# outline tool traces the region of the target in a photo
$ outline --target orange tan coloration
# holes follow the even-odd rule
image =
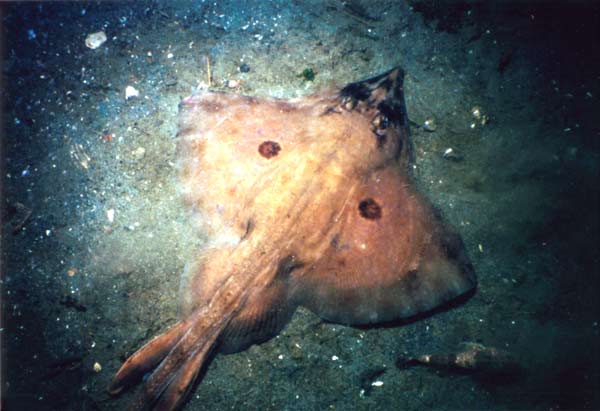
[[[337,91],[289,101],[256,98],[219,92],[202,92],[182,100],[180,110],[179,146],[183,192],[188,205],[199,214],[203,229],[213,240],[188,269],[184,303],[185,319],[129,357],[117,374],[109,390],[115,394],[154,369],[134,407],[170,410],[180,407],[211,352],[234,352],[275,336],[288,321],[299,304],[307,307],[325,319],[350,325],[369,324],[417,316],[462,295],[476,287],[475,275],[459,237],[448,228],[427,201],[413,187],[408,169],[411,151],[403,91],[403,71],[398,68],[371,79],[351,84]]]

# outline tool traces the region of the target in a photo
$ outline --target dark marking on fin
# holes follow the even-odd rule
[[[276,277],[280,278],[289,276],[290,273],[296,269],[303,267],[305,265],[302,261],[298,260],[295,255],[289,255],[280,261],[278,265]]]
[[[337,249],[339,247],[339,243],[340,239],[339,233],[338,233],[333,236],[334,237],[330,240],[330,244],[332,247]]]
[[[249,218],[246,223],[246,225],[245,232],[241,238],[242,241],[248,238],[254,228],[254,222],[252,218]]]
[[[264,141],[264,142],[260,144],[258,150],[261,156],[262,156],[267,159],[270,159],[278,155],[281,150],[281,147],[277,142],[273,141]]]
[[[380,219],[382,216],[382,211],[381,207],[375,200],[371,198],[366,199],[361,201],[358,206],[359,212],[362,217],[366,219],[373,220]]]
[[[334,106],[327,106],[324,111],[321,115],[325,116],[331,114],[340,114],[341,112],[339,108],[340,107]]]

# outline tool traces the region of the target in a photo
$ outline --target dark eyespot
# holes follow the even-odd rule
[[[363,199],[359,204],[358,208],[360,215],[364,218],[373,220],[381,218],[382,214],[382,210],[380,205],[372,198]]]
[[[276,142],[272,141],[265,141],[260,144],[258,148],[259,154],[265,158],[269,159],[278,155],[279,151],[281,150],[281,146]]]

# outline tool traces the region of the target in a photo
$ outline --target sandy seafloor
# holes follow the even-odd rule
[[[206,58],[210,59],[213,89],[228,89],[230,79],[239,83],[234,92],[287,98],[369,77],[399,64],[407,71],[405,90],[416,156],[415,181],[462,236],[477,272],[479,286],[474,296],[462,305],[406,326],[362,330],[323,322],[303,308],[277,338],[237,354],[216,356],[184,410],[537,410],[600,409],[598,224],[600,111],[600,71],[598,42],[598,8],[590,2],[547,2],[319,1],[175,1],[2,3],[2,306],[2,408],[8,410],[125,410],[136,390],[112,399],[105,388],[126,356],[178,319],[179,279],[185,263],[205,240],[193,227],[178,196],[175,143],[178,101],[207,84]],[[518,359],[523,371],[504,379],[428,367],[397,368],[398,357],[454,350],[465,340],[507,350]],[[95,50],[84,45],[87,34],[104,29],[109,40]],[[139,90],[139,97],[125,100],[126,86]],[[317,74],[312,82],[300,76],[307,67]],[[472,108],[479,107],[487,122],[473,117]],[[433,120],[432,132],[418,126]],[[455,156],[443,156],[450,147]]]

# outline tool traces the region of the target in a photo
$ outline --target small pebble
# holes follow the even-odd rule
[[[92,33],[87,36],[85,40],[85,46],[91,49],[95,49],[102,45],[103,43],[107,41],[107,37],[104,31],[100,31],[98,32]]]
[[[451,148],[447,148],[444,152],[442,156],[444,158],[448,160],[459,162],[463,160],[463,157],[453,149]]]
[[[145,148],[141,147],[138,147],[138,148],[133,151],[132,150],[132,155],[135,160],[140,160],[144,158],[145,154]]]
[[[132,86],[127,86],[125,90],[125,95],[126,99],[134,98],[139,96],[139,91]]]
[[[230,79],[229,81],[228,79],[227,86],[229,88],[233,88],[231,89],[238,88],[240,86],[240,82],[236,80]]]
[[[483,112],[480,106],[474,106],[471,110],[471,115],[477,120],[478,120],[481,125],[486,125],[489,121],[489,117],[485,114]]]
[[[434,119],[432,118],[428,118],[423,124],[423,128],[425,131],[432,132],[436,131],[437,127],[437,125]]]
[[[246,73],[250,71],[250,66],[248,64],[244,63],[242,63],[239,67],[239,71],[243,73]]]

